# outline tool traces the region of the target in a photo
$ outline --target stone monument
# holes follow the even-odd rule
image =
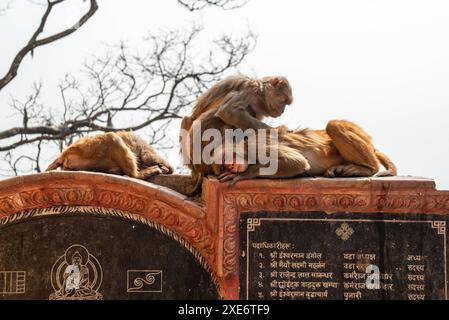
[[[0,181],[0,299],[51,299],[82,300],[115,299],[399,299],[409,300],[430,299],[448,299],[448,247],[446,226],[449,215],[449,191],[437,191],[433,180],[412,177],[331,179],[317,178],[242,181],[232,188],[213,179],[205,179],[201,198],[192,200],[167,188],[131,178],[89,172],[50,172]]]

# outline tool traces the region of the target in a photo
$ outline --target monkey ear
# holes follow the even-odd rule
[[[282,83],[282,79],[281,79],[278,77],[273,77],[271,80],[271,84],[273,87],[277,87],[278,85]]]

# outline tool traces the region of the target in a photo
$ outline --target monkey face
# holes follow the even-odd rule
[[[237,163],[225,164],[224,163],[222,172],[241,173],[245,172],[248,168],[248,163],[244,162],[246,163]]]
[[[293,100],[292,92],[290,85],[288,81],[285,77],[273,77],[270,81],[271,86],[267,88],[265,93],[265,97],[267,112],[270,117],[277,117],[281,116],[284,112],[286,106],[291,104]]]
[[[246,161],[245,153],[241,154],[235,150],[234,144],[231,148],[225,148],[221,147],[216,150],[217,161],[211,164],[213,173],[217,176],[221,174],[226,172],[235,173],[242,173],[247,170],[249,165],[247,159]],[[233,156],[230,160],[226,157]]]

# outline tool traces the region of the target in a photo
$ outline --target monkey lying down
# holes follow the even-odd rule
[[[62,170],[77,171],[92,171],[123,175],[146,180],[157,174],[169,174],[173,173],[173,168],[162,158],[142,139],[135,134],[131,132],[120,131],[100,134],[95,136],[87,136],[79,139],[65,149],[49,166],[46,171],[55,170],[60,166]]]
[[[266,178],[285,178],[303,175],[310,176],[341,177],[366,177],[375,175],[380,176],[393,176],[397,174],[397,169],[391,160],[384,154],[374,148],[370,137],[362,128],[351,122],[343,120],[333,120],[328,123],[326,130],[315,130],[305,129],[297,131],[288,130],[285,126],[278,127],[278,143],[272,147],[278,148],[278,169],[275,174],[267,176],[261,176],[260,171],[262,164],[234,163],[219,165],[213,165],[213,169],[220,182],[231,181],[231,185],[240,180],[251,179],[260,176]],[[387,170],[378,173],[381,163]],[[224,157],[225,151],[221,151]]]

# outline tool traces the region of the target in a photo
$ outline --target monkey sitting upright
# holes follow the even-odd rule
[[[397,169],[391,160],[384,154],[374,148],[370,137],[361,127],[349,121],[341,120],[333,120],[328,123],[326,130],[315,130],[305,129],[297,131],[290,131],[284,126],[278,127],[278,143],[271,145],[277,149],[278,155],[277,159],[278,163],[277,172],[272,175],[262,176],[260,170],[263,166],[259,163],[254,164],[242,163],[231,163],[214,166],[215,172],[219,171],[223,172],[217,178],[222,182],[233,180],[232,184],[240,180],[250,179],[258,177],[269,178],[286,178],[302,175],[331,177],[367,177],[375,175],[380,176],[393,176],[397,174]],[[386,171],[378,173],[381,164],[385,167]]]
[[[240,75],[236,75],[225,78],[214,85],[200,96],[196,102],[191,115],[183,117],[181,125],[180,147],[185,163],[192,171],[192,186],[190,194],[194,193],[200,188],[202,179],[206,175],[215,173],[212,167],[201,159],[198,163],[193,162],[192,156],[194,152],[203,152],[205,142],[200,145],[200,150],[193,150],[194,146],[193,140],[202,138],[194,136],[195,127],[201,126],[199,133],[201,137],[206,129],[216,129],[222,132],[227,129],[273,129],[262,121],[265,117],[278,117],[282,115],[286,106],[291,104],[293,100],[292,89],[287,78],[280,76],[271,76],[258,79]]]
[[[173,168],[162,158],[142,139],[132,132],[121,131],[105,133],[94,136],[87,136],[79,139],[69,146],[61,153],[59,157],[50,164],[46,171],[55,170],[60,166],[62,170],[77,171],[94,171],[128,176],[145,180],[157,174],[169,174],[173,173]]]

